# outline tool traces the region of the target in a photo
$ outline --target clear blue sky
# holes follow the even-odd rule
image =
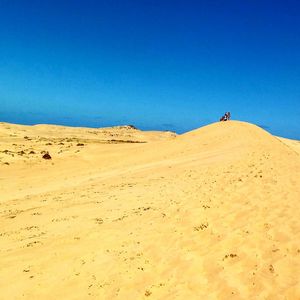
[[[121,124],[133,124],[143,129],[159,129],[183,132],[217,120],[225,111],[230,110],[234,119],[252,122],[262,126],[274,134],[300,139],[300,1],[228,0],[187,1],[165,0],[150,1],[142,0],[68,0],[0,0],[0,121],[28,124],[45,123],[98,127]]]

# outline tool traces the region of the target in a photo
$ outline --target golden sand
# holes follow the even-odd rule
[[[170,132],[143,132],[130,127],[121,127],[96,129],[43,125],[25,126],[0,123],[0,299],[186,299],[300,299],[300,142],[275,137],[260,128],[247,123],[232,121],[218,123],[178,136]],[[41,158],[47,151],[53,159],[47,160]]]

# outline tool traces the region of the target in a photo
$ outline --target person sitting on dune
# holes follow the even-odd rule
[[[230,120],[231,115],[230,112],[225,112],[224,117],[223,115],[220,119],[220,121],[226,121]]]

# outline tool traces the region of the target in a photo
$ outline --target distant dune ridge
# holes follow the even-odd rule
[[[245,122],[231,121],[215,123],[181,135],[170,132],[142,131],[132,126],[122,126],[106,128],[78,128],[50,125],[26,126],[0,122],[0,299],[235,299],[300,299],[300,142],[273,136],[259,127]],[[42,159],[47,152],[52,159]]]

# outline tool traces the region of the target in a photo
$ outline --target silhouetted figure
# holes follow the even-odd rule
[[[223,115],[220,119],[220,121],[226,121],[230,120],[231,116],[231,113],[229,112],[225,112],[224,117]]]

